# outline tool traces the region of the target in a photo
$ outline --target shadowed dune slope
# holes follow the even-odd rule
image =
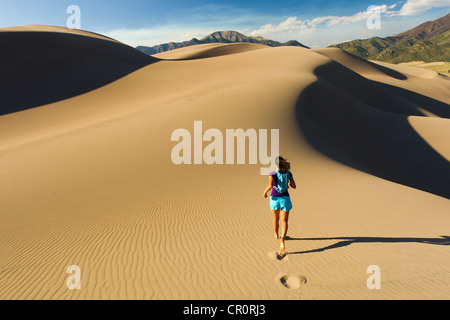
[[[402,73],[386,67],[376,64],[353,55],[341,49],[337,48],[325,48],[323,49],[315,49],[314,51],[323,55],[341,64],[347,68],[362,75],[368,76],[366,75],[376,74],[387,75],[393,78],[401,80],[406,80],[407,76]]]
[[[146,55],[131,47],[87,32],[63,32],[62,28],[54,28],[24,27],[17,29],[4,29],[0,34],[0,85],[2,92],[0,99],[0,115],[11,113],[55,102],[82,94],[105,85],[157,60],[158,59]],[[29,29],[33,31],[24,31]]]
[[[341,49],[337,48],[325,48],[321,49],[314,49],[314,51],[327,57],[364,76],[387,75],[395,79],[402,80],[406,80],[410,77],[415,77],[427,79],[433,79],[450,80],[448,77],[441,75],[437,72],[432,70],[421,68],[416,68],[377,61],[365,60]]]
[[[409,116],[426,116],[427,111],[445,118],[450,118],[450,107],[447,103],[388,84],[368,79],[333,61],[315,68],[314,73],[319,79],[303,91],[297,103],[297,116],[300,126],[309,142],[318,150],[331,158],[364,172],[407,186],[419,189],[450,199],[450,161],[445,158],[426,141],[421,136],[412,126],[409,121]],[[369,61],[366,66],[360,59],[353,66],[354,70],[377,70]],[[380,70],[389,77],[397,75],[395,70],[388,71]],[[450,120],[438,124],[444,129]]]

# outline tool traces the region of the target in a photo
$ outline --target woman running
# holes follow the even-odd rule
[[[278,170],[269,173],[269,183],[264,192],[264,198],[267,198],[267,193],[272,189],[270,200],[270,208],[273,214],[273,221],[274,235],[277,240],[279,237],[279,227],[280,213],[281,211],[282,229],[280,252],[285,252],[285,240],[288,228],[288,224],[289,214],[292,209],[292,204],[288,190],[289,186],[296,190],[296,185],[292,174],[290,171],[290,163],[282,157],[277,157],[275,162]]]

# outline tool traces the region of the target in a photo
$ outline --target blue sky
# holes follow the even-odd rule
[[[69,15],[66,11],[70,5],[78,5],[81,11],[81,29],[104,34],[133,46],[142,45],[153,45],[166,42],[188,40],[194,37],[200,38],[211,32],[221,30],[235,30],[248,35],[260,35],[266,38],[281,41],[294,39],[312,47],[322,47],[347,40],[377,36],[386,36],[405,31],[421,23],[441,17],[450,12],[450,0],[369,0],[286,0],[270,1],[266,0],[252,1],[246,0],[210,1],[166,0],[162,1],[146,0],[130,0],[126,1],[106,0],[0,0],[0,27],[34,24],[65,26]],[[370,5],[378,6],[380,14],[380,28],[371,29],[367,27],[367,20],[372,13],[366,12]]]

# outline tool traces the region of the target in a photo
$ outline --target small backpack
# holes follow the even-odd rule
[[[288,171],[284,174],[280,173],[277,169],[277,186],[273,187],[277,190],[278,193],[284,193],[288,189],[288,185],[290,176],[290,172]]]

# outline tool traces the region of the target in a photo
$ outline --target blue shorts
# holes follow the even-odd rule
[[[270,197],[270,209],[272,210],[276,210],[281,209],[281,211],[289,211],[293,208],[291,200],[289,196],[280,196],[278,197]]]

